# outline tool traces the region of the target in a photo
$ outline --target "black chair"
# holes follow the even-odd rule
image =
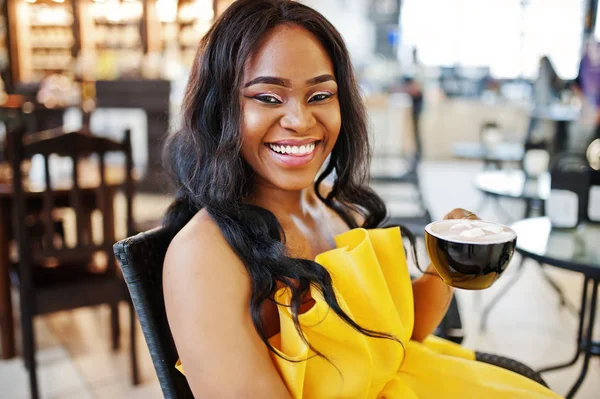
[[[451,302],[445,315],[440,324],[433,333],[435,335],[453,342],[460,344],[464,341],[465,335],[459,309],[457,297],[454,295],[451,300]]]
[[[157,228],[136,235],[119,242],[114,246],[114,252],[120,265],[132,299],[159,381],[165,399],[179,399],[194,398],[185,377],[174,367],[179,358],[167,320],[165,308],[162,281],[162,275],[164,258],[168,247],[173,237],[165,228]]]
[[[23,137],[21,130],[11,141],[11,162],[13,170],[13,228],[18,250],[18,262],[11,274],[11,281],[19,288],[24,362],[29,371],[31,397],[35,399],[39,397],[37,380],[33,320],[34,316],[78,308],[105,304],[110,306],[112,345],[114,350],[119,349],[119,332],[118,302],[127,301],[130,306],[130,326],[132,379],[134,384],[139,382],[135,345],[135,313],[125,284],[119,272],[111,249],[115,242],[112,201],[119,184],[113,184],[106,168],[104,156],[108,153],[122,153],[126,159],[124,190],[127,203],[126,215],[128,235],[132,234],[133,228],[132,208],[133,192],[132,163],[130,135],[128,130],[122,143],[78,132],[64,133],[59,129]],[[22,172],[23,163],[39,153],[44,159],[44,190],[40,192],[29,190]],[[66,208],[74,211],[76,220],[75,233],[76,241],[74,246],[68,244],[57,229],[61,224],[56,222],[55,215]],[[68,157],[72,160],[71,176],[56,180],[50,171],[49,160],[52,155]],[[81,165],[79,161],[93,154],[97,155],[99,161],[95,168],[100,179],[86,182],[86,177],[80,173]],[[101,242],[94,242],[91,229],[91,215],[93,211],[100,211],[103,223]],[[104,262],[98,255],[104,255]]]
[[[494,157],[490,157],[488,153],[492,146],[500,142],[504,141],[504,133],[498,123],[494,121],[488,121],[483,123],[480,129],[479,136],[479,142],[481,147],[484,151],[482,160],[484,164],[484,169],[502,169],[505,161]]]
[[[165,399],[181,399],[194,398],[185,378],[174,366],[179,357],[173,339],[166,316],[162,283],[162,275],[164,258],[168,247],[173,237],[172,233],[161,227],[137,235],[118,242],[114,247],[114,252],[120,264],[133,301],[160,384]],[[497,355],[476,352],[476,360],[494,365],[514,372],[547,386],[539,374],[527,366],[517,361]]]
[[[385,224],[394,225],[403,225],[416,235],[420,237],[424,237],[424,230],[425,226],[433,221],[429,210],[422,194],[419,172],[419,166],[420,162],[418,158],[414,158],[408,161],[407,169],[402,171],[389,171],[389,169],[384,171],[371,172],[370,182],[375,190],[379,192],[388,206],[396,204],[404,204],[410,206],[414,206],[418,208],[415,213],[393,214],[390,215]],[[392,192],[394,194],[383,194],[384,190]]]
[[[396,149],[397,142],[388,142],[391,137],[387,128],[379,130],[374,126],[372,128],[376,129],[373,133],[381,142],[379,146],[375,146],[370,165],[370,183],[372,187],[384,200],[388,206],[398,206],[411,208],[398,212],[392,212],[386,224],[395,225],[400,224],[406,227],[415,234],[422,237],[424,233],[424,227],[432,221],[430,213],[422,194],[419,171],[422,155],[422,147],[415,129],[415,148],[413,153],[406,153],[401,147]],[[374,120],[386,120],[390,117],[390,100],[388,96],[374,96],[367,101],[370,117]],[[386,114],[376,114],[382,111]],[[399,131],[401,137],[403,132]]]

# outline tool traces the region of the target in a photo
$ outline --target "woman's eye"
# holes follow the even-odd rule
[[[323,101],[331,97],[333,95],[330,93],[317,93],[309,99],[309,102],[319,101]]]
[[[281,102],[277,97],[270,95],[258,95],[254,97],[254,98],[264,103],[269,104],[281,104]]]

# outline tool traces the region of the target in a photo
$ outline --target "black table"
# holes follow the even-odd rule
[[[557,104],[549,106],[534,108],[530,113],[530,118],[533,120],[540,120],[554,122],[555,126],[554,139],[554,148],[552,149],[552,153],[564,152],[567,148],[568,140],[568,129],[569,123],[577,120],[580,116],[580,111],[576,108]]]
[[[485,171],[478,174],[474,183],[476,188],[485,194],[483,203],[479,205],[476,213],[479,213],[488,198],[496,200],[496,209],[500,209],[507,219],[506,223],[513,223],[512,217],[497,201],[500,198],[524,199],[526,205],[524,215],[524,219],[534,216],[535,209],[540,216],[545,216],[545,202],[549,197],[551,185],[550,174],[545,173],[536,178],[528,178],[522,170],[502,170],[500,171]],[[517,270],[510,281],[505,284],[483,310],[480,325],[481,332],[486,329],[488,317],[493,308],[514,284],[522,274],[525,258],[522,258]],[[559,296],[561,306],[565,306],[577,313],[574,306],[568,302],[566,296],[560,287],[546,272],[543,267],[544,263],[538,262],[543,277]]]
[[[530,113],[530,117],[538,119],[559,122],[569,122],[576,121],[580,117],[580,113],[579,109],[574,107],[561,105],[550,105],[552,106],[539,107],[533,108]]]
[[[593,341],[593,335],[600,278],[600,224],[583,224],[575,229],[553,229],[548,218],[531,218],[514,223],[512,227],[518,235],[517,244],[517,251],[526,257],[551,266],[584,274],[584,281],[580,312],[579,326],[574,357],[566,363],[542,369],[541,372],[556,370],[571,366],[584,354],[584,363],[579,377],[567,395],[566,399],[573,398],[586,376],[591,356],[600,356],[600,342]],[[589,291],[591,285],[591,296]]]
[[[502,198],[500,197],[526,200],[526,206],[524,218],[531,217],[536,205],[540,207],[542,215],[544,204],[550,193],[550,175],[545,173],[536,178],[532,178],[526,177],[525,173],[521,170],[493,170],[480,172],[476,177],[474,183],[475,187],[486,195],[495,199]],[[504,214],[509,214],[505,210]]]

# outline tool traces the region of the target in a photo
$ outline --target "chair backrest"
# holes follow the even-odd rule
[[[561,201],[558,209],[554,208],[549,204],[557,204],[553,201],[556,190],[565,190],[576,194],[578,216],[577,214],[577,222],[589,222],[588,207],[589,193],[592,175],[592,170],[586,158],[582,154],[574,153],[559,153],[554,155],[549,168],[551,179],[551,186],[550,197],[547,202],[549,215],[552,220],[553,212],[568,213],[569,207],[565,206]]]
[[[176,362],[179,358],[167,320],[164,300],[162,280],[163,263],[167,249],[173,237],[169,231],[161,227],[137,235],[118,242],[114,247],[114,252],[120,265],[142,328],[159,381],[164,397],[170,399],[194,398],[185,377],[175,367]]]
[[[493,121],[489,121],[482,124],[479,135],[480,143],[484,148],[489,149],[498,144],[505,141],[505,134],[500,126],[497,122]]]
[[[126,219],[129,232],[133,231],[132,203],[134,186],[132,174],[133,166],[129,131],[125,131],[125,139],[121,142],[91,135],[87,132],[72,132],[66,133],[59,129],[42,132],[25,136],[23,126],[19,130],[14,132],[11,141],[11,162],[13,173],[13,211],[15,234],[18,244],[21,281],[26,283],[31,277],[31,264],[42,264],[49,259],[66,263],[88,258],[98,252],[104,252],[107,256],[107,273],[116,273],[116,266],[112,251],[112,247],[116,241],[114,231],[114,215],[112,205],[114,191],[123,185],[127,204],[126,209]],[[73,210],[76,220],[76,242],[74,246],[68,246],[64,241],[56,240],[54,217],[56,208],[68,208]],[[44,169],[43,180],[43,192],[36,192],[30,187],[31,179],[23,179],[23,167],[26,161],[39,154],[43,160]],[[28,218],[33,213],[38,214],[43,224],[43,239],[38,248],[33,248],[33,243],[26,227]],[[107,153],[122,153],[125,158],[125,168],[118,168],[121,178],[110,181],[105,160]],[[70,158],[71,162],[68,173],[59,179],[52,175],[50,168],[50,158],[54,155]],[[90,216],[93,210],[98,210],[102,215],[102,239],[100,243],[93,243]],[[82,160],[92,155],[96,155],[98,160],[97,164],[86,160],[86,173],[81,173]]]

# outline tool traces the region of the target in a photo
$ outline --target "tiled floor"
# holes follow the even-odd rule
[[[113,353],[110,348],[109,323],[109,312],[107,308],[87,309],[60,313],[36,319],[40,387],[44,398],[108,398],[158,398],[162,397],[147,350],[140,331],[138,348],[142,384],[136,387],[131,386],[129,372],[127,307],[123,307],[121,312],[122,346],[120,351]],[[490,290],[482,292],[458,292],[461,311],[467,334],[466,346],[515,358],[535,368],[569,359],[574,352],[574,342],[577,325],[577,317],[568,310],[560,309],[556,294],[543,279],[539,268],[534,262],[528,262],[521,278],[492,312],[487,332],[481,334],[478,328],[481,310],[502,284],[511,279],[507,276]],[[422,169],[423,188],[434,218],[439,218],[455,206],[476,210],[481,197],[470,183],[481,166],[477,164],[452,162],[426,162]],[[4,399],[28,398],[27,374],[19,358],[8,361],[0,361],[0,397]],[[581,290],[581,276],[547,267],[549,274],[555,278],[573,303],[578,303]],[[596,399],[600,397],[600,362],[595,358],[587,377],[576,398],[581,399]],[[580,363],[569,369],[544,375],[551,387],[561,394],[566,394],[579,372]],[[163,211],[166,203],[165,199],[140,196],[136,205],[136,213],[140,220],[154,218]],[[522,211],[522,204],[507,201],[502,203],[516,218]],[[488,205],[479,215],[486,219],[499,220],[492,206]],[[520,259],[516,254],[512,267],[507,273],[514,272]]]

